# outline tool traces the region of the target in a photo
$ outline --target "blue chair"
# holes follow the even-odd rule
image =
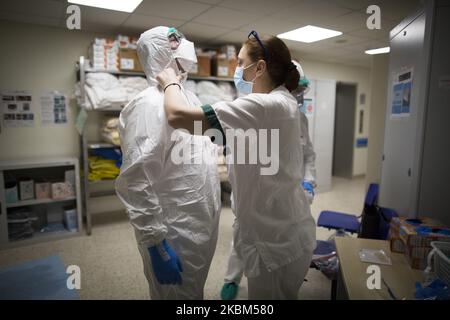
[[[361,216],[354,215],[340,212],[332,211],[322,211],[319,216],[317,224],[318,226],[328,228],[328,229],[343,230],[352,233],[358,233],[360,229],[360,223],[359,219]],[[379,190],[379,185],[374,183],[369,185],[364,204],[365,207],[375,205],[377,202]]]

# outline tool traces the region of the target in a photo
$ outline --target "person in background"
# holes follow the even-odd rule
[[[249,299],[297,299],[299,289],[309,268],[313,252],[316,245],[315,232],[315,222],[310,212],[309,204],[301,185],[303,178],[303,150],[300,139],[301,129],[297,102],[290,92],[298,87],[299,74],[291,59],[289,50],[283,41],[275,36],[261,40],[256,32],[252,31],[239,52],[238,63],[234,77],[236,89],[245,96],[232,101],[221,101],[214,104],[190,108],[185,102],[176,72],[170,67],[161,72],[157,77],[159,83],[164,92],[164,106],[169,124],[172,128],[188,130],[192,134],[203,135],[204,131],[195,130],[200,122],[203,130],[215,129],[225,137],[225,144],[237,141],[240,133],[252,130],[258,132],[277,132],[277,139],[271,144],[277,144],[279,148],[274,157],[276,170],[267,172],[266,164],[258,160],[256,164],[238,163],[233,160],[240,151],[244,152],[245,160],[250,152],[247,148],[235,150],[227,147],[227,162],[230,183],[233,191],[233,199],[236,222],[234,228],[234,247],[244,266],[244,273],[248,279]],[[253,144],[249,148],[254,148],[258,144]]]
[[[149,283],[151,299],[203,299],[203,290],[217,241],[220,206],[220,184],[216,165],[217,148],[208,137],[195,136],[175,130],[168,125],[164,108],[164,94],[156,79],[156,75],[168,67],[175,68],[179,81],[181,98],[186,107],[192,108],[201,104],[195,95],[182,87],[188,72],[196,61],[194,45],[174,28],[157,27],[147,31],[141,35],[137,44],[138,54],[150,86],[133,99],[121,112],[119,130],[122,143],[123,163],[116,185],[116,192],[126,208],[131,223],[134,228],[139,250],[143,260],[145,274]],[[174,159],[174,155],[179,155],[180,150],[190,150],[183,154],[184,159]]]
[[[300,75],[298,88],[297,88],[290,93],[296,98],[300,112],[301,130],[301,136],[300,138],[303,150],[304,158],[304,165],[302,170],[304,177],[302,184],[303,189],[311,205],[314,197],[314,189],[316,185],[315,153],[313,147],[309,134],[308,119],[306,115],[305,116],[306,110],[304,103],[304,96],[307,92],[309,88],[309,80],[307,79],[301,66],[297,61],[293,60],[292,61],[295,65]],[[235,299],[244,271],[243,263],[239,258],[234,247],[233,241],[232,240],[230,253],[228,261],[226,274],[224,280],[224,284],[221,291],[221,298],[224,300],[231,300]],[[234,213],[233,201],[231,207]]]

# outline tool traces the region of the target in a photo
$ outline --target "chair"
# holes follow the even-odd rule
[[[360,216],[356,216],[351,214],[333,211],[322,211],[319,216],[317,224],[318,226],[328,228],[328,229],[343,230],[352,233],[357,233],[360,229],[360,222],[359,220]],[[377,203],[379,188],[378,184],[373,183],[369,185],[364,204],[365,207],[371,206]]]

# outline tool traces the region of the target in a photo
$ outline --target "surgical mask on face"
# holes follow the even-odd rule
[[[173,53],[173,58],[178,60],[178,62],[184,70],[185,72],[189,72],[192,69],[193,65],[197,63],[197,57],[196,55],[194,43],[185,39],[181,39],[181,41],[178,47]]]
[[[236,88],[240,93],[245,95],[250,94],[252,93],[253,89],[254,80],[256,79],[256,75],[255,78],[251,81],[246,81],[243,79],[243,75],[244,71],[254,65],[256,63],[254,63],[250,65],[244,68],[245,67],[237,67],[235,71],[234,77],[234,81]]]

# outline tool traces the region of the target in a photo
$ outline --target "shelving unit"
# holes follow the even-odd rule
[[[93,182],[88,180],[89,165],[88,160],[90,150],[102,148],[117,148],[119,147],[109,143],[90,141],[87,136],[86,129],[80,137],[81,155],[81,162],[84,174],[82,178],[82,188],[83,210],[86,221],[86,231],[89,236],[92,232],[92,225],[90,203],[92,199],[107,196],[115,195],[114,180],[95,181]],[[85,97],[85,91],[84,87],[87,73],[93,73],[106,72],[118,76],[140,76],[145,77],[145,73],[143,72],[116,71],[94,70],[87,65],[85,59],[82,55],[76,65],[77,79],[80,83],[80,92],[82,97]],[[118,117],[124,105],[119,107],[115,107],[91,110],[87,109],[88,117],[94,112],[98,112],[102,114],[110,114]],[[206,77],[189,75],[188,80],[201,81],[203,80],[216,82],[221,81],[234,82],[233,78],[223,77]],[[84,102],[78,107],[84,108]],[[98,188],[103,190],[92,190]]]
[[[51,159],[40,159],[12,161],[0,161],[0,248],[6,248],[36,243],[43,241],[79,235],[82,231],[82,205],[80,188],[79,161],[75,158],[55,158]],[[11,211],[21,207],[31,209],[39,207],[42,215],[47,215],[49,206],[56,206],[57,212],[61,207],[61,223],[63,215],[63,207],[64,203],[71,204],[74,206],[77,214],[77,223],[78,227],[76,232],[69,231],[39,232],[36,230],[32,237],[23,239],[15,240],[9,239],[8,220],[8,213]],[[5,195],[5,174],[16,176],[30,175],[30,178],[35,178],[48,171],[54,172],[58,178],[58,181],[62,181],[62,176],[66,170],[75,170],[75,196],[61,199],[54,199],[50,198],[44,199],[38,199],[22,200],[12,203],[7,203]]]

